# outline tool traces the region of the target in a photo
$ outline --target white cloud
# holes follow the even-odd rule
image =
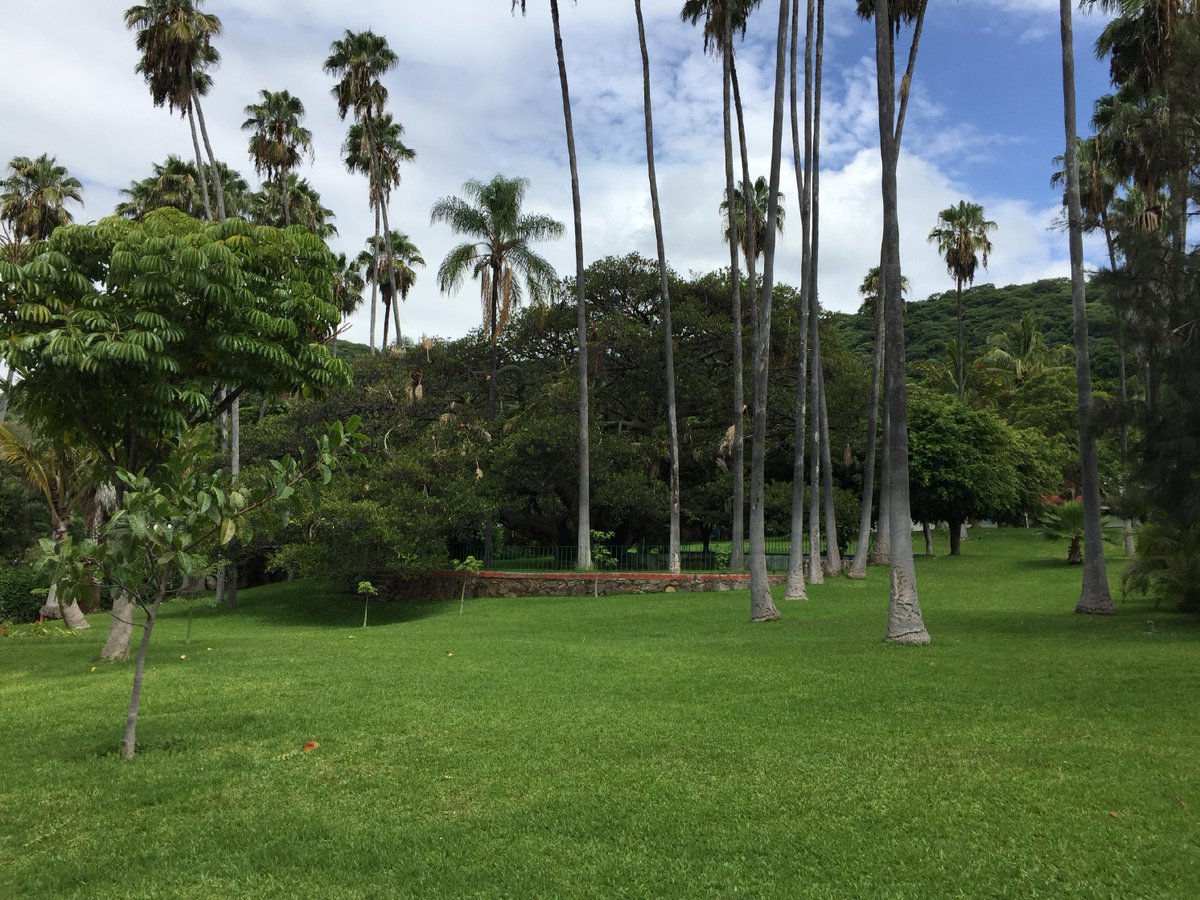
[[[388,37],[401,62],[388,81],[391,107],[418,155],[393,199],[392,226],[408,232],[429,262],[401,314],[406,333],[457,336],[475,325],[479,309],[472,285],[450,298],[437,294],[433,272],[456,238],[443,226],[429,226],[428,209],[438,197],[456,193],[468,177],[487,179],[497,172],[531,178],[527,207],[571,222],[571,207],[557,70],[547,9],[540,0],[530,3],[528,17],[512,16],[502,0],[458,0],[454,3],[402,5],[376,0],[337,5],[321,0],[211,0],[205,8],[223,17],[225,32],[217,44],[224,57],[205,107],[215,152],[253,178],[239,124],[260,89],[288,89],[304,101],[315,140],[316,163],[303,171],[337,215],[336,249],[357,253],[372,229],[363,180],[345,173],[339,152],[346,125],[338,120],[322,65],[330,43],[346,30],[369,27]],[[121,24],[122,3],[43,0],[8,11],[0,45],[0,162],[19,154],[52,153],[85,183],[84,221],[106,215],[120,199],[119,190],[170,153],[191,155],[186,122],[152,106],[135,66],[134,38]],[[561,7],[579,150],[586,258],[654,250],[645,170],[640,61],[631,4],[585,3]],[[647,4],[659,176],[669,261],[680,273],[727,265],[717,210],[724,184],[719,61],[703,53],[699,30],[679,23],[676,5]],[[878,136],[870,36],[848,9],[832,3],[829,10],[822,187],[821,297],[831,308],[854,309],[861,277],[877,260],[879,236]],[[944,268],[924,238],[939,209],[980,191],[958,182],[952,157],[993,152],[1010,137],[979,133],[956,123],[919,74],[900,176],[904,264],[917,297],[948,286]],[[989,278],[1003,284],[1067,271],[1065,238],[1045,231],[1054,211],[1035,208],[1015,195],[996,192],[979,198],[1000,226]],[[754,19],[738,62],[750,147],[752,177],[767,172],[775,17],[764,12]],[[781,188],[788,197],[790,225],[780,248],[780,281],[798,280],[799,225],[794,178],[786,156]],[[1057,0],[1004,0],[999,7],[983,3],[1011,27],[1052,27]],[[562,274],[574,270],[570,234],[544,251]],[[366,341],[367,311],[355,316],[350,337]]]

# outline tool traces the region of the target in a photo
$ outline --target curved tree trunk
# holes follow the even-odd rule
[[[1086,304],[1083,264],[1082,225],[1078,170],[1072,16],[1070,0],[1060,0],[1060,10],[1066,151],[1064,156],[1067,182],[1074,338],[1075,344],[1084,517],[1085,559],[1080,597],[1075,612],[1091,614],[1114,614],[1104,559],[1097,456],[1095,438],[1091,425],[1092,389],[1088,343]]]
[[[191,96],[203,141],[212,172],[216,199],[218,220],[223,222],[226,217],[226,208],[221,175],[209,138],[203,113],[198,94],[193,90]]]
[[[388,209],[389,199],[389,192],[385,190],[382,194],[380,205],[382,219],[384,244],[388,259],[389,304],[392,308],[392,313],[395,318],[395,346],[400,346],[402,337],[400,329],[400,323],[398,309],[399,292],[397,288],[395,266],[396,259],[391,240],[391,234]],[[385,307],[385,335],[382,350],[386,345],[386,331],[387,327],[386,316],[388,311]]]
[[[807,369],[809,312],[807,300],[809,285],[808,269],[810,226],[809,190],[807,172],[811,171],[811,73],[813,0],[808,2],[805,54],[805,100],[804,151],[802,156],[798,126],[796,60],[798,40],[799,10],[798,0],[793,0],[791,9],[790,74],[790,108],[794,166],[800,206],[802,231],[799,343],[795,408],[793,473],[788,572],[784,599],[792,600],[807,599],[805,583],[803,535],[804,517],[804,487],[807,403]]]
[[[210,199],[207,179],[194,115],[190,104],[187,113],[193,144],[197,168],[199,184],[206,217],[210,221],[214,220]]]
[[[877,86],[882,173],[883,236],[887,264],[881,278],[885,306],[886,360],[885,402],[888,410],[888,447],[890,478],[889,490],[891,578],[886,640],[892,643],[921,645],[931,642],[925,627],[918,597],[912,546],[908,459],[907,400],[899,238],[897,177],[899,127],[894,112],[894,58],[888,0],[875,0],[875,16]],[[913,38],[913,54],[918,40],[925,7],[922,3]],[[905,76],[906,93],[911,79]]]
[[[559,72],[572,193],[576,272],[575,283],[577,308],[579,417],[578,432],[579,455],[578,474],[577,567],[583,570],[592,569],[590,514],[590,425],[588,385],[587,318],[584,278],[584,258],[582,232],[581,202],[571,106],[557,0],[550,1],[556,56]]]
[[[732,490],[730,568],[733,572],[745,569],[745,519],[744,400],[743,319],[741,296],[741,278],[739,268],[739,243],[736,219],[732,140],[731,103],[731,82],[732,44],[727,40],[723,50],[723,117],[727,205],[729,232],[731,298],[733,327],[733,394],[732,415],[734,431],[731,472]],[[726,35],[732,31],[732,6],[726,9]]]
[[[375,351],[376,321],[376,311],[378,300],[378,277],[380,253],[380,241],[381,219],[378,204],[375,204],[375,227],[372,245],[373,259],[373,270],[374,274],[372,278],[370,312],[369,339],[369,346],[371,351]]]
[[[643,70],[644,105],[648,174],[655,231],[663,314],[664,345],[670,462],[670,515],[668,560],[670,573],[681,572],[680,532],[680,479],[671,306],[667,273],[667,263],[655,169],[649,62],[640,0],[634,0]]]
[[[119,592],[114,601],[110,616],[110,627],[108,637],[100,655],[101,659],[108,661],[124,661],[129,659],[131,638],[137,606],[124,592]]]
[[[781,162],[783,120],[783,96],[786,72],[785,59],[788,19],[788,0],[780,0],[776,47],[774,98],[768,209],[761,298],[758,304],[758,335],[754,350],[754,392],[751,488],[750,555],[751,587],[751,621],[764,621],[776,619],[780,616],[770,593],[765,554],[764,475],[771,316],[776,240],[776,228]]]

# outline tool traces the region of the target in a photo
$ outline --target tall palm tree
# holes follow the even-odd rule
[[[883,242],[880,250],[885,323],[885,460],[889,487],[883,500],[889,507],[891,587],[886,638],[890,643],[924,645],[930,641],[920,608],[912,546],[907,423],[907,388],[905,378],[904,326],[902,312],[897,179],[898,156],[907,104],[927,0],[902,0],[894,6],[886,0],[858,0],[858,14],[874,18],[877,88],[882,176]],[[899,109],[896,102],[894,41],[903,23],[909,21],[914,25],[908,65],[901,84]]]
[[[211,87],[211,78],[206,71],[219,63],[219,55],[211,41],[222,33],[220,17],[199,10],[202,0],[150,0],[128,8],[123,15],[126,27],[135,30],[136,47],[141,55],[135,69],[147,81],[155,106],[165,105],[188,116],[206,210],[209,206],[207,186],[196,129],[198,123],[205,143],[209,163],[214,169],[218,167],[207,134],[200,98]],[[223,185],[215,179],[217,218],[224,220],[226,213]]]
[[[260,93],[260,102],[247,105],[243,111],[247,117],[242,126],[243,131],[250,131],[249,154],[257,172],[269,182],[274,182],[282,202],[284,226],[291,225],[290,193],[287,189],[287,179],[303,158],[313,156],[312,132],[301,124],[305,111],[302,101],[285,90],[273,92],[263,89]]]
[[[957,328],[956,346],[957,356],[957,387],[960,400],[965,396],[965,383],[964,362],[965,358],[962,292],[964,283],[972,284],[981,255],[983,265],[986,270],[992,246],[987,234],[996,228],[996,223],[985,219],[982,205],[961,200],[957,205],[944,209],[939,213],[937,226],[928,234],[928,241],[936,245],[946,264],[948,272],[956,281],[957,301],[956,306]]]
[[[391,255],[387,202],[382,202],[385,165],[381,157],[381,121],[389,94],[381,78],[397,64],[398,58],[388,45],[387,39],[369,30],[355,33],[347,30],[343,38],[333,42],[323,68],[326,73],[339,79],[331,90],[342,120],[350,113],[359,130],[350,134],[345,145],[347,167],[355,171],[350,155],[356,153],[366,160],[370,194],[369,199],[383,230],[384,247]],[[372,300],[371,346],[374,347],[374,320],[375,304]],[[378,237],[380,226],[377,222],[376,233]],[[393,283],[392,294],[397,292]]]
[[[751,263],[751,252],[756,262],[762,256],[766,242],[766,218],[769,201],[769,189],[767,179],[760,175],[748,190],[744,182],[739,181],[733,193],[733,218],[736,222],[735,228],[727,223],[724,229],[724,239],[728,243],[735,234],[748,267]],[[779,233],[783,233],[786,211],[783,205],[785,198],[782,192],[777,192],[776,215],[775,225]],[[730,202],[727,198],[720,203],[721,214],[729,220]],[[749,228],[748,222],[754,226]]]
[[[490,420],[496,417],[496,377],[498,354],[497,341],[512,312],[522,301],[526,292],[535,304],[546,299],[556,277],[554,269],[532,246],[537,242],[560,237],[564,231],[563,224],[546,215],[522,213],[522,206],[529,182],[523,178],[508,178],[498,174],[487,183],[469,179],[463,186],[464,199],[456,196],[441,198],[431,208],[431,223],[445,222],[455,234],[473,238],[452,248],[440,265],[437,275],[439,289],[446,294],[456,291],[468,275],[480,281],[484,333],[491,345],[488,412]]]
[[[1078,412],[1084,513],[1085,561],[1080,597],[1075,612],[1091,614],[1111,614],[1115,612],[1112,602],[1105,570],[1096,443],[1091,421],[1092,409],[1092,389],[1088,340],[1082,237],[1082,212],[1080,198],[1071,0],[1060,0],[1060,11],[1064,105],[1065,156],[1072,291],[1073,322],[1076,356],[1075,364],[1078,393]]]
[[[643,69],[643,85],[648,174],[657,248],[661,298],[663,306],[664,352],[665,362],[670,464],[669,527],[669,548],[668,552],[669,570],[673,573],[681,572],[680,529],[680,486],[679,453],[675,383],[674,352],[670,299],[664,239],[655,168],[650,71],[644,24],[640,0],[634,0]]]
[[[32,244],[45,239],[59,226],[69,223],[74,219],[65,206],[70,202],[82,204],[82,184],[51,156],[43,154],[35,158],[16,156],[9,162],[6,176],[0,182],[0,219],[9,226],[14,239]]]
[[[371,119],[351,125],[343,148],[345,164],[350,171],[367,175],[369,182],[370,202],[375,211],[375,242],[380,248],[377,255],[386,251],[391,232],[381,234],[381,224],[386,222],[392,189],[400,183],[400,163],[414,161],[417,154],[403,143],[404,127],[386,112]],[[374,348],[376,283],[372,281],[372,301],[370,335],[371,346]],[[400,342],[400,327],[397,306],[392,306],[396,321],[396,340]],[[396,294],[396,285],[390,285],[392,296]]]
[[[356,264],[367,280],[377,284],[382,297],[384,316],[381,346],[386,347],[388,340],[388,319],[394,304],[405,300],[416,281],[414,266],[425,266],[425,262],[418,249],[405,233],[394,232],[389,236],[391,252],[381,256],[376,255],[377,241],[371,237],[367,241],[367,248],[357,256]],[[398,291],[398,297],[392,293],[393,284]],[[400,339],[397,328],[397,346]]]
[[[200,174],[194,164],[170,154],[163,163],[153,163],[153,174],[143,179],[131,181],[129,187],[120,190],[127,199],[118,204],[115,210],[116,214],[139,221],[151,210],[170,206],[198,219],[205,216],[200,186]],[[238,171],[229,168],[224,162],[218,162],[217,169],[228,211],[236,216],[248,212],[253,203],[248,184]],[[210,165],[206,164],[202,167],[205,183],[217,180]]]
[[[578,440],[579,448],[578,471],[577,566],[581,570],[592,569],[590,514],[590,423],[588,383],[587,319],[585,289],[581,202],[571,103],[557,0],[549,1],[563,108],[565,133],[571,182],[575,252],[575,285],[577,312],[578,372]],[[526,0],[512,0],[511,11],[519,5],[523,16],[526,12]]]
[[[733,373],[732,412],[734,435],[732,450],[732,514],[730,570],[745,569],[745,540],[744,379],[743,320],[738,251],[743,242],[738,238],[735,191],[732,121],[735,111],[740,131],[744,135],[743,115],[739,97],[732,90],[735,81],[734,40],[739,33],[744,36],[749,15],[762,0],[685,0],[680,17],[693,25],[703,20],[704,49],[719,54],[722,60],[722,99],[726,180],[725,201],[727,213],[725,231],[730,251],[731,310],[733,335],[732,366]],[[743,142],[743,182],[749,182]]]
[[[771,596],[767,574],[765,535],[765,463],[766,421],[772,300],[776,243],[776,228],[768,227],[766,231],[762,289],[756,312],[756,339],[754,343],[754,384],[750,508],[751,621],[765,621],[777,619],[780,615]],[[771,154],[766,222],[776,222],[782,152],[783,98],[786,76],[785,53],[788,32],[789,0],[780,0],[776,43],[774,97]]]

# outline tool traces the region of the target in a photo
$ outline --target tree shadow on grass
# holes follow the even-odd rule
[[[936,615],[937,634],[957,633],[974,637],[999,635],[1032,639],[1061,638],[1065,641],[1107,642],[1125,644],[1145,641],[1149,639],[1200,642],[1200,618],[1162,608],[1155,609],[1152,604],[1140,601],[1126,603],[1115,597],[1116,616],[1091,616],[1075,613],[1072,604],[1060,610],[1009,610],[992,607],[969,611],[959,610],[941,611]]]

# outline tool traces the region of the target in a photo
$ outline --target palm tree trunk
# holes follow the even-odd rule
[[[1092,389],[1088,343],[1086,303],[1083,263],[1082,226],[1077,151],[1076,109],[1071,0],[1060,0],[1060,10],[1066,151],[1064,157],[1066,170],[1072,285],[1073,325],[1074,329],[1084,516],[1085,559],[1080,598],[1075,612],[1091,614],[1115,614],[1109,589],[1104,559],[1097,456],[1095,438],[1091,425]]]
[[[582,570],[591,569],[590,486],[590,444],[586,300],[585,295],[581,203],[569,88],[562,41],[557,0],[550,0],[555,47],[560,79],[572,193],[576,272],[575,284],[577,307],[579,418],[578,520],[577,527],[577,567]]]
[[[863,489],[856,547],[848,576],[853,579],[865,579],[870,547],[870,529],[872,518],[878,423],[878,410],[880,398],[884,334],[882,305],[877,296],[875,314],[875,341],[872,364],[872,379],[871,400],[869,406],[864,464]],[[881,272],[883,265],[881,253]]]
[[[893,43],[888,0],[875,0],[875,15],[877,87],[882,173],[883,234],[886,266],[881,279],[885,306],[886,362],[885,400],[888,410],[888,450],[890,474],[889,496],[891,581],[886,641],[901,644],[928,644],[930,637],[924,626],[917,589],[912,547],[907,431],[907,400],[899,238],[897,178],[898,144],[895,120]],[[914,51],[920,27],[919,18],[914,35]]]
[[[288,172],[285,170],[281,170],[280,187],[283,209],[283,216],[285,228],[291,224],[290,192],[288,189]]]
[[[644,106],[648,173],[658,256],[660,287],[663,309],[664,348],[670,459],[670,515],[668,560],[670,573],[681,572],[680,533],[680,476],[671,306],[667,273],[667,264],[655,168],[649,62],[641,4],[641,0],[634,0],[643,68]]]
[[[193,90],[191,96],[204,145],[211,167],[217,204],[218,221],[223,221],[226,217],[226,208],[220,171],[210,142],[203,113],[198,94]]]
[[[739,268],[739,242],[736,223],[735,184],[733,165],[731,108],[731,82],[732,46],[730,41],[726,41],[723,51],[723,117],[727,206],[729,229],[731,298],[733,326],[733,407],[732,411],[734,434],[732,453],[732,517],[730,559],[729,566],[732,571],[745,570],[745,516],[744,401],[743,318],[741,300],[741,280]],[[732,32],[732,6],[726,9],[726,35]]]
[[[793,475],[788,570],[785,600],[807,599],[804,572],[804,553],[803,542],[808,338],[809,314],[807,301],[810,212],[808,180],[805,173],[811,170],[811,73],[813,0],[809,0],[805,53],[805,149],[802,157],[798,125],[796,60],[798,39],[799,13],[798,0],[793,0],[791,12],[790,71],[790,109],[794,166],[800,206],[802,230],[800,313],[797,384],[795,406]]]
[[[868,555],[868,565],[879,566],[890,566],[890,494],[891,476],[889,466],[889,454],[890,415],[885,396],[882,411],[882,422],[880,448],[880,469],[878,515],[875,542]],[[884,331],[885,348],[880,350],[880,361],[885,381],[886,377],[886,325]]]
[[[193,143],[201,194],[207,220],[212,221],[213,217],[206,174],[193,111],[189,104],[187,114]]]
[[[956,355],[956,380],[959,400],[963,400],[965,396],[964,356],[965,350],[962,290],[962,280],[960,276],[956,281],[957,294],[956,311],[957,322]]]
[[[808,570],[808,581],[814,584],[824,584],[824,575],[821,560],[821,535],[820,512],[822,455],[821,446],[819,373],[820,369],[820,342],[817,292],[810,291],[809,305],[810,339],[812,361],[809,373],[809,398],[813,411],[809,437],[810,441],[809,526],[810,552]]]
[[[375,226],[372,247],[373,256],[372,269],[372,282],[370,312],[369,346],[371,351],[375,350],[376,323],[378,294],[378,277],[380,257],[380,238],[381,220],[378,202],[374,202],[374,215]]]
[[[832,577],[842,574],[842,560],[837,538],[836,517],[834,501],[834,495],[828,415],[823,367],[823,363],[818,362],[820,369],[819,383],[820,391],[820,415],[823,473],[823,484],[825,527],[827,551],[825,559],[825,574]]]
[[[750,185],[747,143],[743,110],[740,95],[735,58],[730,45],[730,79],[737,127],[743,186]],[[747,281],[751,304],[751,337],[752,349],[757,341],[756,332],[758,325],[757,275],[756,271],[757,253],[755,229],[748,227],[745,238]],[[745,491],[744,482],[735,486],[735,519],[744,515],[744,505],[737,505],[736,494],[741,492],[744,504]],[[734,566],[734,559],[731,550],[731,568],[745,568],[744,547],[738,543],[735,548],[742,559],[742,566]],[[744,220],[749,227],[752,219],[749,206]],[[742,431],[742,445],[739,449],[744,462],[744,423]],[[755,382],[752,377],[751,391],[753,395]],[[744,478],[744,474],[735,471],[735,476]],[[739,435],[735,428],[735,442]],[[745,415],[739,411],[738,417]],[[735,425],[739,419],[735,416]]]
[[[382,191],[380,206],[382,217],[384,245],[387,254],[388,264],[389,297],[387,302],[393,307],[391,311],[395,319],[395,345],[400,347],[401,341],[400,320],[397,306],[399,295],[396,282],[396,259],[391,240],[391,233],[388,215],[389,197],[389,191]],[[385,316],[389,310],[385,306]],[[386,347],[386,335],[383,342]],[[385,334],[387,325],[385,320]]]
[[[230,468],[231,482],[236,484],[240,474],[240,393],[234,399],[230,409]],[[229,546],[230,561],[226,564],[225,606],[230,609],[236,609],[239,578],[237,558],[241,543],[235,539]]]
[[[789,0],[780,0],[776,46],[774,100],[768,204],[762,292],[758,308],[757,338],[754,348],[754,382],[750,534],[751,621],[776,620],[780,615],[772,599],[767,573],[765,545],[765,460],[767,393],[769,369],[770,334],[776,236],[783,127],[783,99],[786,76],[785,52],[787,43]]]
[[[383,327],[381,345],[381,349],[386,349],[388,342],[391,307],[391,301],[387,291],[383,291]]]

